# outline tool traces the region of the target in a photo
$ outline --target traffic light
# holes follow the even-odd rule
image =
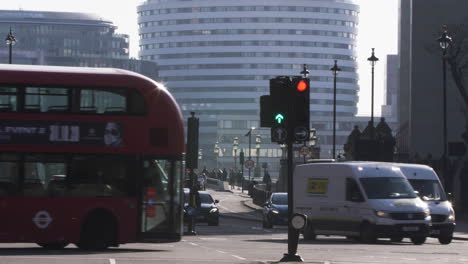
[[[270,80],[270,109],[271,113],[269,117],[272,122],[271,136],[272,142],[284,143],[287,138],[287,127],[291,124],[290,103],[290,99],[291,91],[290,93],[291,81],[288,76],[280,76]]]
[[[291,103],[293,107],[293,110],[291,114],[291,124],[293,128],[294,136],[294,140],[297,142],[301,142],[309,140],[310,120],[310,79],[299,76],[292,77],[292,83],[291,87],[292,93]]]
[[[192,116],[188,118],[187,124],[187,139],[186,162],[186,167],[192,169],[194,169],[198,167],[198,158],[199,152],[198,154],[199,148],[198,150],[199,128],[199,119],[194,116],[195,114],[194,112],[190,112]]]
[[[271,96],[269,95],[262,95],[264,96],[260,96],[260,127],[272,127],[274,124],[273,112],[271,108],[272,107],[271,100]]]

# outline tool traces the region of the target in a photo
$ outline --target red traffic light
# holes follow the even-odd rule
[[[296,86],[296,90],[300,92],[306,91],[308,87],[307,88],[307,83],[303,80],[301,80]]]

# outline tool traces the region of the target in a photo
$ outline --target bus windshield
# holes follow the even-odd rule
[[[409,183],[405,178],[395,177],[367,177],[365,178],[361,178],[360,181],[364,189],[368,199],[389,199],[412,198],[416,198],[416,194],[415,194],[413,189]]]
[[[436,180],[409,180],[411,184],[416,191],[418,191],[419,195],[423,200],[428,201],[446,201],[447,199],[444,191],[442,187],[438,181]]]

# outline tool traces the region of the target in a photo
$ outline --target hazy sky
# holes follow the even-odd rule
[[[398,0],[354,0],[361,5],[360,21],[358,37],[358,59],[361,91],[359,93],[358,115],[370,115],[371,109],[371,68],[367,60],[371,53],[371,48],[375,48],[376,56],[380,59],[375,68],[375,89],[374,114],[378,116],[381,111],[381,105],[383,101],[384,73],[386,58],[386,54],[396,54],[397,50],[397,38]],[[96,13],[111,21],[118,26],[118,33],[130,34],[130,55],[137,58],[138,46],[138,42],[136,5],[143,0],[81,0],[77,1],[55,0],[1,0],[0,5],[0,9],[53,11],[84,12]]]

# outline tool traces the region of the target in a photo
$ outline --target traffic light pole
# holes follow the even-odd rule
[[[293,215],[294,207],[293,196],[294,198],[293,177],[293,157],[294,131],[294,127],[292,122],[287,122],[287,132],[289,135],[286,140],[287,146],[287,176],[288,218],[288,252],[284,254],[283,258],[279,261],[284,262],[303,262],[302,257],[297,254],[298,243],[299,239],[299,231],[293,228],[291,222]],[[292,99],[290,95],[287,99],[288,107],[287,112],[288,112],[287,116],[291,119],[291,114],[294,113],[293,108]]]

